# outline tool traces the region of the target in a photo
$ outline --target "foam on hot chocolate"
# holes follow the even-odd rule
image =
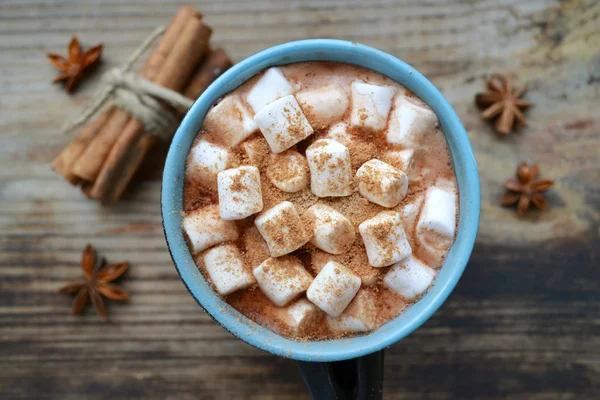
[[[458,212],[458,190],[448,146],[433,111],[401,85],[373,71],[350,65],[328,62],[304,62],[268,69],[240,86],[210,110],[188,156],[184,194],[184,232],[203,275],[229,304],[252,320],[280,334],[299,340],[321,340],[368,333],[397,316],[428,292],[455,238]]]

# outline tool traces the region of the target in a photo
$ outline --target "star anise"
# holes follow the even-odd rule
[[[106,312],[104,303],[102,296],[113,300],[124,301],[128,300],[128,294],[118,286],[110,283],[118,278],[126,272],[129,266],[128,262],[115,263],[106,265],[104,258],[98,259],[96,252],[93,246],[88,244],[82,254],[81,266],[86,279],[74,281],[59,289],[58,293],[65,294],[76,294],[73,305],[73,314],[80,314],[89,303],[91,302],[100,318],[106,318]]]
[[[492,75],[487,83],[487,91],[477,94],[475,101],[477,106],[484,109],[481,115],[484,120],[495,119],[494,127],[497,132],[503,135],[508,135],[515,126],[526,126],[527,123],[522,112],[533,105],[531,103],[521,99],[527,89],[523,87],[516,89],[513,86],[513,78],[509,76]]]
[[[517,179],[510,179],[506,181],[504,185],[507,190],[501,201],[501,205],[506,206],[517,204],[518,215],[522,217],[526,214],[531,204],[542,210],[547,209],[547,203],[544,197],[543,192],[547,191],[554,185],[554,181],[550,180],[538,180],[539,168],[536,164],[532,165],[522,162],[517,168],[516,175]]]
[[[47,55],[54,67],[63,72],[52,81],[54,83],[67,80],[66,91],[70,94],[77,84],[88,70],[99,60],[103,49],[103,44],[101,43],[89,49],[84,53],[76,36],[73,36],[68,48],[68,59],[57,54],[49,53]]]

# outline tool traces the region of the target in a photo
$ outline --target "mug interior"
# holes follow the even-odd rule
[[[274,354],[302,361],[335,361],[355,358],[383,349],[404,338],[426,321],[443,303],[452,291],[463,272],[472,250],[477,232],[480,209],[480,191],[478,170],[468,137],[456,113],[441,93],[422,75],[408,64],[384,52],[358,43],[328,39],[312,39],[288,43],[273,47],[256,54],[235,65],[215,81],[192,106],[174,136],[166,161],[161,194],[163,225],[168,246],[175,265],[188,290],[208,314],[235,336],[256,347]],[[230,92],[267,67],[305,61],[334,61],[362,66],[383,74],[405,86],[431,107],[437,115],[451,151],[459,189],[459,219],[456,239],[432,287],[424,297],[400,315],[370,334],[346,339],[309,342],[297,342],[283,337],[251,321],[220,298],[210,287],[194,262],[186,244],[182,229],[183,188],[185,165],[187,154],[209,108],[221,97]]]

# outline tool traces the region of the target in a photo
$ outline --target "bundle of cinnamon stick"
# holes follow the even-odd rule
[[[151,148],[159,139],[155,136],[145,133],[143,124],[131,116],[125,111],[114,106],[109,107],[83,128],[81,132],[58,156],[52,163],[52,168],[74,185],[81,185],[83,192],[89,197],[99,200],[105,204],[115,203],[123,194]],[[212,49],[209,44],[212,29],[202,22],[202,14],[189,6],[183,6],[177,12],[161,39],[148,58],[140,73],[143,78],[156,84],[180,93],[189,98],[195,100],[215,79],[233,64],[223,49]]]

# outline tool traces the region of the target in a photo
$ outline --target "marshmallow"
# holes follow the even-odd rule
[[[406,150],[394,151],[388,151],[383,155],[382,160],[394,167],[399,169],[407,174],[411,168],[413,163],[414,151],[413,149],[404,149]]]
[[[395,102],[395,107],[391,115],[387,133],[387,139],[389,143],[403,145],[409,147],[418,144],[424,133],[434,131],[437,125],[438,120],[434,112],[424,103],[416,98],[410,98],[403,96],[398,96]]]
[[[376,299],[374,294],[365,290],[359,290],[355,297],[341,315],[335,318],[328,317],[327,321],[330,329],[335,332],[365,332],[370,331],[376,328]]]
[[[186,175],[199,180],[202,185],[212,190],[217,190],[217,174],[231,166],[236,160],[234,154],[228,150],[205,140],[199,140],[195,146],[191,148],[186,169]]]
[[[342,119],[348,106],[348,94],[343,88],[338,85],[331,84],[313,90],[300,92],[296,94],[296,98],[312,126],[319,128],[324,128],[337,121]]]
[[[238,239],[238,233],[236,225],[233,221],[228,221],[224,220],[220,217],[218,205],[210,205],[210,206],[190,212],[183,218],[182,227],[187,236],[192,247],[193,252],[199,252],[219,243],[226,241],[232,241]]]
[[[298,335],[304,332],[314,323],[319,319],[320,312],[318,308],[306,299],[301,299],[284,308],[280,308],[276,309],[275,314],[287,328],[291,334]]]
[[[313,129],[306,118],[293,95],[289,95],[273,102],[267,105],[253,117],[270,147],[273,153],[280,153],[306,138],[313,133]]]
[[[384,277],[383,284],[392,291],[408,300],[412,300],[426,291],[434,280],[436,274],[434,270],[421,262],[418,259],[411,255],[404,260],[394,265]]]
[[[253,285],[256,281],[253,275],[244,268],[244,263],[236,245],[232,244],[225,244],[211,249],[206,252],[203,258],[205,268],[210,278],[218,293],[224,296],[236,291]]]
[[[304,269],[301,263],[296,257],[290,256],[275,258],[269,258],[253,270],[254,275],[262,292],[278,307],[284,306],[306,290],[310,285],[313,279],[311,275]]]
[[[307,162],[303,155],[293,150],[288,150],[282,153],[271,155],[269,164],[267,168],[266,173],[273,185],[284,192],[293,193],[297,192],[303,189],[308,185],[309,179],[309,170]]]
[[[376,159],[373,159],[363,164],[358,170],[356,174],[356,178],[358,182],[359,193],[371,202],[388,208],[392,208],[396,206],[403,200],[406,195],[408,187],[408,179],[405,173],[400,170],[395,168],[388,164]]]
[[[274,102],[276,100],[293,93],[293,89],[279,68],[270,68],[262,75],[249,92],[246,100],[253,109],[255,113],[257,113],[270,103]]]
[[[245,218],[262,210],[263,204],[259,170],[253,166],[241,166],[243,167],[234,168],[223,171],[218,174],[218,191],[220,214],[224,220],[236,220]]]
[[[354,229],[350,221],[342,214],[330,207],[322,204],[314,204],[302,215],[307,229],[313,235],[309,242],[320,249],[332,254],[341,254],[348,251],[355,239],[355,234]]]
[[[221,143],[228,147],[234,147],[241,143],[248,137],[258,130],[256,123],[253,118],[253,114],[245,107],[238,95],[229,95],[224,98],[215,106],[208,111],[203,124],[203,128],[210,132],[214,137],[218,137]]]
[[[426,192],[423,206],[417,224],[417,237],[419,241],[428,247],[439,250],[445,250],[450,247],[454,239],[456,223],[457,207],[457,198],[454,191],[441,188],[441,183],[436,183],[436,186],[430,187]]]
[[[311,189],[312,193],[319,197],[338,196],[336,197],[352,195],[352,187],[351,189],[352,177],[351,161],[348,148],[342,144],[334,140],[328,139],[319,139],[309,146],[306,150],[306,156],[310,170],[311,176]]]
[[[330,316],[335,317],[339,316],[346,308],[358,291],[361,285],[361,280],[345,267],[337,262],[331,261],[326,264],[310,285],[307,291],[307,298]]]
[[[395,91],[394,87],[373,85],[360,81],[354,81],[352,84],[352,106],[350,118],[350,125],[354,127],[368,128],[372,130],[379,130],[384,129],[387,123],[388,115],[392,105],[392,101]]]
[[[348,146],[354,141],[351,135],[348,131],[348,124],[345,122],[340,122],[331,126],[327,133],[324,137],[326,139],[331,139],[343,144],[343,145]]]
[[[245,153],[246,157],[251,164],[257,167],[261,167],[269,155],[270,154],[270,150],[269,146],[264,137],[260,137],[243,142],[241,146],[244,153]]]
[[[242,234],[242,242],[246,263],[253,269],[259,265],[265,260],[270,257],[268,246],[254,225],[249,228]]]
[[[383,267],[388,266],[402,260],[411,254],[412,250],[408,241],[404,230],[400,213],[393,211],[382,211],[374,217],[365,221],[359,225],[359,231],[362,237],[367,253],[369,264],[374,267]]]
[[[271,257],[278,257],[289,253],[298,249],[308,241],[309,237],[299,216],[293,203],[284,201],[261,213],[254,221],[259,232],[266,242],[270,252]]]

